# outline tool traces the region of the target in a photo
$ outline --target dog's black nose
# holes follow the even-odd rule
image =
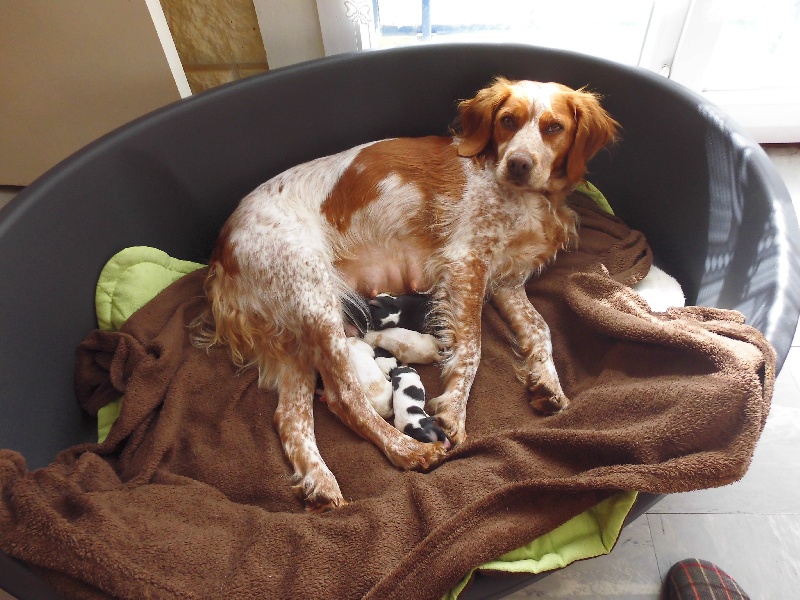
[[[528,175],[533,167],[534,162],[532,156],[528,154],[518,152],[509,156],[507,160],[507,166],[509,174],[512,178],[519,180],[525,179]]]

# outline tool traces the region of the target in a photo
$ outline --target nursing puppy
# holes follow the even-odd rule
[[[553,414],[568,406],[552,360],[548,326],[527,299],[523,285],[576,238],[576,214],[564,204],[568,194],[583,178],[588,160],[615,137],[616,125],[592,94],[552,83],[498,79],[461,104],[454,137],[401,138],[369,143],[289,169],[260,186],[242,201],[221,231],[209,265],[206,289],[211,309],[196,322],[195,342],[200,345],[226,344],[236,365],[258,367],[260,386],[278,389],[279,399],[274,421],[295,476],[296,489],[312,509],[325,509],[345,503],[339,485],[321,457],[314,438],[312,408],[317,371],[324,381],[329,409],[357,433],[377,445],[394,465],[404,469],[428,469],[445,458],[445,444],[415,441],[390,425],[371,407],[349,362],[341,305],[342,298],[431,291],[434,328],[447,349],[443,365],[444,393],[428,403],[453,444],[464,442],[466,403],[480,359],[482,305],[489,298],[506,319],[515,335],[521,360],[519,371],[535,408]]]
[[[422,333],[428,331],[427,319],[431,309],[431,300],[430,296],[422,294],[395,296],[385,293],[381,293],[368,301],[373,330],[381,330],[394,327],[402,328]]]
[[[374,349],[367,343],[356,337],[348,337],[347,341],[351,365],[361,386],[365,393],[368,401],[378,414],[385,419],[392,417],[393,411],[393,393],[392,386],[376,360]]]
[[[374,348],[381,348],[388,351],[402,363],[429,364],[440,360],[441,344],[432,334],[425,334],[399,327],[393,327],[379,331],[368,331],[362,340]]]
[[[416,370],[407,366],[397,366],[390,373],[393,396],[394,424],[396,428],[413,438],[425,442],[443,442],[446,446],[450,443],[445,434],[437,424],[434,418],[428,415],[424,410],[425,402],[425,391],[421,379]]]

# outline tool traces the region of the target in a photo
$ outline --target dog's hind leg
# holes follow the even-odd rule
[[[309,511],[321,512],[346,504],[336,480],[319,453],[314,433],[313,410],[313,398],[316,379],[316,375],[312,369],[304,368],[299,364],[295,364],[288,368],[284,367],[278,377],[279,398],[274,417],[274,423],[277,430],[286,456],[294,470],[293,481],[293,489],[306,501]]]

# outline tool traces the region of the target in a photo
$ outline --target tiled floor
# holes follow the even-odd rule
[[[800,586],[800,334],[796,334],[792,349],[777,382],[772,409],[749,471],[741,481],[723,488],[671,495],[662,499],[648,512],[626,527],[614,550],[607,556],[576,563],[508,596],[510,600],[535,598],[657,600],[660,596],[663,577],[674,562],[692,556],[714,561],[735,578],[753,598],[783,600],[797,597]],[[797,210],[800,214],[800,147],[772,147],[767,150],[788,186]],[[0,187],[0,207],[12,198],[17,190]],[[0,600],[11,598],[0,590]]]
[[[671,495],[662,499],[645,514],[625,528],[615,548],[609,555],[574,564],[508,596],[508,600],[540,598],[654,600],[660,598],[662,581],[670,565],[683,558],[696,557],[715,562],[732,576],[752,598],[782,600],[800,597],[800,441],[800,328],[784,367],[778,378],[771,411],[749,471],[740,482],[721,488]],[[796,212],[800,213],[800,147],[768,147],[768,153],[784,179],[791,194]]]

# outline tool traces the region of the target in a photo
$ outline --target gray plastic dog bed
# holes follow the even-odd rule
[[[127,246],[150,245],[187,260],[206,261],[220,227],[242,196],[260,183],[292,165],[376,139],[446,133],[458,99],[468,97],[497,75],[586,86],[604,96],[604,106],[623,125],[622,142],[590,164],[590,179],[610,199],[617,215],[647,236],[658,265],[679,280],[690,303],[737,309],[775,345],[780,367],[789,349],[798,317],[798,226],[787,190],[761,148],[701,97],[649,72],[567,52],[508,45],[437,45],[336,57],[299,65],[231,84],[173,104],[117,130],[75,154],[35,182],[0,211],[0,336],[0,447],[21,451],[31,469],[48,464],[59,450],[96,436],[96,424],[82,414],[75,402],[72,383],[75,349],[83,337],[96,326],[93,299],[99,271],[112,254]],[[22,599],[56,597],[28,569],[0,554],[0,587]],[[529,580],[479,580],[466,597],[496,596]]]

